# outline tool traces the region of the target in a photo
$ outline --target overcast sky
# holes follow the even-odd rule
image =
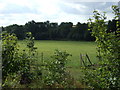
[[[119,0],[89,0],[89,2],[84,0],[0,0],[0,26],[5,26],[13,24],[25,25],[24,24],[29,21],[34,20],[37,22],[43,22],[48,20],[51,22],[59,22],[57,23],[66,22],[73,22],[75,25],[78,21],[79,22],[83,23],[88,21],[86,20],[91,17],[93,10],[97,10],[101,12],[104,11],[108,12],[107,13],[108,19],[112,19],[113,17],[111,6],[113,5],[117,5]]]

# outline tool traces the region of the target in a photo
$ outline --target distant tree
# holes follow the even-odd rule
[[[32,21],[29,21],[29,22],[25,24],[24,29],[25,27],[26,32],[31,32],[35,38],[36,30],[36,23],[33,19]]]
[[[59,35],[61,36],[58,36],[62,39],[67,39],[67,35],[68,35],[73,25],[73,23],[69,22],[62,22],[59,26]]]
[[[46,22],[37,22],[36,24],[37,28],[36,31],[35,39],[40,40],[44,40],[48,39],[49,33],[48,31],[49,27],[49,22],[48,21]]]
[[[108,28],[107,32],[113,32],[117,30],[116,23],[118,21],[113,19],[112,22],[110,19],[108,22],[108,27],[107,30]]]
[[[73,23],[71,22],[62,22],[59,26],[58,23],[50,23],[50,21],[42,22],[36,22],[33,20],[28,22],[24,25],[18,25],[16,24],[10,25],[4,28],[3,30],[8,32],[11,33],[15,33],[19,40],[20,39],[24,39],[26,32],[31,32],[33,36],[36,40],[87,40],[91,41],[89,40],[94,40],[90,33],[91,32],[86,29],[88,29],[88,25],[86,23],[82,23],[78,22],[77,24],[73,26]]]
[[[12,33],[17,34],[15,35],[19,38],[17,39],[24,39],[25,35],[25,31],[23,26],[21,25],[14,24],[6,27],[5,27],[3,31],[7,31],[8,33]]]
[[[57,34],[58,30],[58,23],[50,23],[49,30],[48,28],[49,34],[49,39],[52,40],[53,38],[53,40],[58,38],[58,32]]]
[[[73,26],[68,36],[69,39],[76,40],[86,40],[90,41],[94,39],[93,38],[90,33],[90,31],[88,31],[88,24],[84,23],[82,23],[78,22],[74,27]]]

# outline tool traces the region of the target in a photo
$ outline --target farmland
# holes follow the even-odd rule
[[[3,88],[73,88],[102,89],[119,90],[120,84],[120,80],[119,76],[120,68],[119,70],[120,64],[120,28],[119,15],[120,15],[119,11],[119,7],[113,4],[112,8],[115,16],[112,20],[107,20],[106,12],[99,12],[99,10],[94,10],[93,13],[94,13],[93,18],[89,18],[88,23],[82,23],[78,22],[75,26],[72,22],[61,22],[61,24],[49,22],[50,21],[42,22],[36,22],[33,20],[28,22],[24,25],[19,25],[15,24],[7,26],[2,28],[3,31],[0,37],[2,37],[2,68],[1,66],[2,74],[2,83],[0,83]]]
[[[72,55],[72,56],[69,57],[69,62],[67,64],[69,68],[68,69],[74,78],[79,79],[80,71],[80,53],[82,54],[86,54],[86,52],[89,56],[91,61],[94,63],[98,62],[97,58],[96,57],[97,53],[96,55],[96,43],[94,42],[77,41],[60,41],[44,40],[37,40],[35,41],[35,45],[37,48],[38,55],[38,59],[41,63],[41,53],[43,53],[43,56],[44,60],[49,60],[50,56],[52,56],[54,53],[55,49],[57,49],[61,51],[65,51]],[[26,49],[25,41],[19,41],[19,44],[20,48],[24,49],[25,47]]]

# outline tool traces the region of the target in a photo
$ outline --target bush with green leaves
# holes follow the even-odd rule
[[[99,63],[98,67],[95,69],[94,70],[85,68],[84,73],[85,73],[84,80],[88,85],[94,88],[101,88],[118,89],[120,86],[120,76],[119,78],[120,71],[119,66],[120,68],[120,21],[118,16],[120,15],[120,9],[116,6],[112,6],[115,16],[115,20],[117,20],[117,30],[113,32],[107,32],[107,26],[105,12],[104,14],[100,14],[98,11],[94,11],[94,19],[88,19],[90,20],[89,25],[90,30],[92,30],[92,34],[96,39],[98,53]]]
[[[18,77],[22,77],[16,80],[19,82],[21,83],[19,84],[26,84],[31,83],[31,80],[35,79],[37,76],[37,71],[36,73],[37,67],[35,67],[35,65],[37,62],[37,57],[36,53],[37,53],[36,49],[37,49],[34,45],[34,38],[33,38],[31,33],[27,33],[26,35],[27,47],[25,50],[19,50],[18,44],[17,41],[17,37],[13,34],[8,33],[4,32],[2,34],[2,69],[3,87],[12,87],[15,86],[14,83],[13,86],[11,86],[13,85],[8,83],[10,83],[8,79],[8,77],[12,77],[13,76],[18,75]],[[15,79],[16,78],[12,79],[10,79],[14,81]]]
[[[31,83],[31,80],[35,79],[36,77],[37,79],[37,65],[36,67],[37,61],[37,50],[36,52],[37,47],[34,46],[34,36],[33,38],[31,32],[27,32],[29,33],[26,33],[26,40],[25,38],[26,46],[27,46],[25,50],[24,50],[19,54],[19,58],[21,61],[21,72],[20,70],[21,78],[21,82],[19,83],[24,84]],[[28,79],[27,81],[25,80]]]
[[[44,83],[46,83],[46,85],[55,87],[55,85],[58,85],[65,86],[66,81],[67,77],[66,72],[66,64],[68,60],[68,57],[71,55],[66,52],[64,52],[57,50],[55,50],[55,52],[53,56],[52,55],[50,62],[49,60],[49,64],[47,61],[47,67],[46,67],[48,72],[47,73],[46,77],[45,75]]]
[[[5,79],[8,74],[17,72],[20,68],[18,67],[19,63],[18,59],[17,61],[18,53],[17,38],[14,34],[11,34],[4,32],[2,34],[2,73],[3,81]]]
[[[71,55],[66,52],[63,52],[56,50],[54,54],[48,62],[42,64],[45,64],[45,67],[43,71],[41,70],[41,63],[40,65],[37,61],[37,49],[34,45],[34,38],[33,38],[31,33],[29,31],[26,35],[26,37],[25,41],[27,48],[23,50],[19,50],[19,46],[17,42],[17,37],[13,34],[8,33],[4,32],[3,31],[2,38],[2,42],[3,40],[2,47],[2,55],[3,61],[2,66],[3,72],[2,70],[3,78],[3,85],[2,83],[3,88],[9,87],[10,88],[15,88],[20,87],[19,85],[21,84],[28,85],[28,87],[32,87],[33,86],[29,86],[32,81],[36,84],[40,84],[39,88],[40,87],[46,87],[46,85],[52,87],[61,87],[61,88],[70,86],[69,83],[73,81],[69,81],[72,80],[69,75],[66,71],[66,64],[68,60],[68,57]],[[42,76],[44,70],[46,70],[46,72],[44,76]],[[37,80],[36,82],[34,81]],[[36,87],[38,87],[37,85]]]

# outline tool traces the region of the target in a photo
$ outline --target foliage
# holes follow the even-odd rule
[[[112,30],[112,32],[107,32],[107,25],[105,21],[106,17],[104,12],[104,14],[100,14],[98,11],[94,11],[94,23],[90,18],[89,26],[92,31],[92,35],[95,36],[96,40],[98,53],[98,57],[100,61],[99,65],[98,66],[95,70],[85,69],[84,73],[85,73],[84,81],[88,83],[88,85],[93,86],[95,88],[103,88],[116,89],[120,87],[120,80],[119,75],[120,71],[119,66],[120,68],[120,23],[118,19],[119,11],[117,10],[119,10],[117,6],[112,6],[112,7],[114,11],[115,15],[117,15],[115,19],[117,19],[116,26],[117,24],[117,30]]]
[[[66,78],[67,80],[66,75],[66,64],[68,60],[68,56],[69,56],[71,55],[66,52],[63,52],[56,50],[53,56],[51,57],[52,59],[47,65],[48,72],[46,76],[44,81],[48,86],[57,85],[57,84],[60,85],[65,86],[66,84]]]
[[[19,40],[23,40],[25,38],[25,34],[26,32],[24,28],[24,26],[15,24],[7,26],[1,30],[6,31],[9,33],[13,33],[16,34],[16,35]]]
[[[14,34],[10,34],[5,32],[3,32],[2,37],[2,67],[3,81],[5,79],[8,74],[16,72],[19,70],[19,66],[17,65],[19,65],[19,61],[15,59],[18,57],[18,49],[17,42],[17,38]]]
[[[25,50],[23,50],[23,51],[20,55],[19,59],[21,60],[21,73],[23,78],[28,77],[26,78],[33,79],[36,77],[35,73],[37,72],[35,71],[36,72],[32,72],[38,68],[36,67],[35,66],[37,62],[37,53],[36,49],[37,49],[34,45],[34,38],[33,38],[31,33],[29,32],[27,33],[26,34],[26,40],[25,40],[27,45],[27,49]]]
[[[27,22],[25,25],[19,25],[15,24],[7,26],[3,28],[2,27],[3,31],[7,31],[9,33],[15,33],[18,38],[18,39],[23,40],[25,38],[26,32],[31,32],[33,36],[34,38],[35,36],[35,40],[57,40],[55,39],[60,40],[80,40],[89,41],[93,41],[96,39],[92,36],[91,35],[91,31],[86,30],[88,29],[88,23],[81,23],[79,22],[75,25],[74,26],[72,22],[62,22],[59,26],[58,23],[50,23],[49,21],[43,22],[36,22],[32,20],[32,21]],[[110,32],[110,30],[115,31],[116,31],[116,21],[114,18],[113,20],[109,20],[107,27],[108,32]]]
[[[74,85],[71,86],[71,84],[74,84],[73,79],[70,75],[66,70],[66,64],[68,60],[69,55],[70,56],[67,52],[63,52],[56,50],[55,53],[48,62],[46,62],[47,67],[43,68],[46,70],[47,68],[47,73],[43,75],[44,72],[41,69],[41,63],[40,65],[37,61],[38,57],[37,59],[36,55],[37,57],[37,53],[36,49],[37,49],[34,45],[34,38],[33,38],[31,33],[29,31],[26,35],[26,41],[25,39],[26,45],[26,49],[20,48],[20,46],[18,46],[17,39],[18,38],[14,35],[9,33],[3,33],[3,45],[2,45],[4,49],[3,50],[3,59],[4,57],[6,61],[7,62],[9,67],[9,64],[12,65],[11,70],[13,69],[13,71],[9,72],[7,70],[9,69],[3,68],[5,70],[2,72],[5,73],[4,71],[6,70],[6,74],[7,72],[6,76],[2,75],[4,76],[3,84],[2,83],[3,88],[13,88],[30,87],[31,89],[33,83],[36,84],[35,88],[38,87],[48,87],[46,86],[56,87],[54,88],[59,87],[63,88],[66,87],[74,87]],[[11,47],[15,47],[13,50],[16,50],[11,53],[13,54],[9,53],[10,48]],[[10,55],[12,56],[11,61],[10,61],[10,57],[9,57],[6,59],[5,55]],[[5,51],[5,49],[8,53],[5,54]],[[12,44],[13,41],[16,44]],[[16,63],[11,62],[12,61],[12,60]],[[4,42],[8,42],[7,44]],[[8,46],[9,48],[7,48]],[[12,51],[12,49],[10,50]],[[4,64],[3,65],[4,67]],[[12,68],[13,67],[15,68]],[[41,86],[38,86],[39,85]]]
[[[37,69],[32,67],[35,65],[36,61],[36,49],[37,49],[34,45],[34,43],[31,33],[27,33],[26,41],[27,39],[28,43],[27,42],[28,51],[27,49],[22,51],[22,52],[18,49],[17,38],[14,34],[10,34],[10,33],[3,32],[2,35],[2,62],[3,60],[2,67],[3,81],[3,85],[1,86],[6,87],[12,87],[19,83],[20,81],[20,84],[26,84],[31,83],[31,79],[32,81],[35,77],[36,79],[36,71],[34,72],[32,72],[33,69]],[[14,78],[14,76],[17,76],[21,78]],[[11,76],[11,80],[10,78]],[[10,83],[9,81],[10,79]],[[11,84],[12,83],[14,84]]]
[[[3,28],[3,31],[7,31],[9,33],[15,33],[18,38],[18,39],[23,40],[25,37],[26,32],[31,32],[33,36],[35,39],[36,40],[57,40],[55,39],[60,40],[81,40],[90,41],[95,39],[91,36],[91,35],[90,31],[86,30],[88,29],[88,24],[86,23],[78,23],[75,25],[74,26],[72,22],[62,22],[59,26],[58,23],[50,23],[49,21],[43,22],[36,22],[32,20],[32,21],[27,22],[25,25],[19,25],[15,24],[7,26]]]

